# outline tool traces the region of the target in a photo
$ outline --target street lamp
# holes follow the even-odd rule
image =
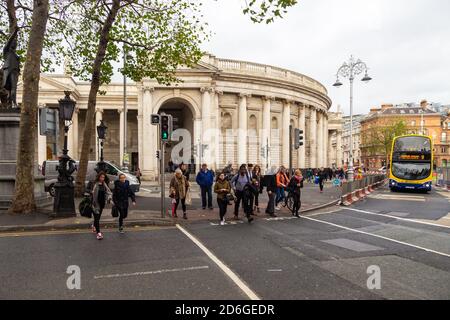
[[[105,124],[103,120],[100,120],[100,125],[97,126],[97,134],[100,146],[100,160],[98,164],[96,169],[97,173],[101,172],[105,172],[106,174],[106,164],[104,161],[103,155],[104,141],[106,137],[106,132],[108,127]]]
[[[344,63],[338,70],[336,75],[337,79],[333,86],[338,87],[343,85],[339,78],[341,76],[349,79],[350,83],[350,148],[349,159],[348,176],[348,180],[353,180],[353,122],[353,83],[355,76],[360,74],[364,72],[365,76],[360,80],[366,83],[373,79],[368,75],[368,68],[366,64],[359,59],[355,60],[352,55],[349,61]]]
[[[123,153],[122,166],[124,171],[127,172],[129,171],[128,164],[129,166],[129,158],[127,148],[128,133],[127,130],[127,78],[125,72],[127,63],[127,59],[128,60],[132,59],[132,57],[128,52],[126,45],[124,45],[123,50],[123,94],[124,116],[124,136]]]
[[[59,116],[60,120],[64,121],[64,139],[63,154],[60,158],[57,168],[58,174],[58,180],[55,186],[54,214],[59,217],[76,216],[74,198],[74,187],[72,173],[76,170],[75,161],[68,156],[67,143],[69,127],[72,123],[72,118],[76,103],[75,101],[70,98],[71,91],[65,91],[65,97],[59,100]]]

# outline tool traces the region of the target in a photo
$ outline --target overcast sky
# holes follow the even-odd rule
[[[243,0],[205,0],[204,14],[214,37],[203,46],[205,50],[219,57],[245,60],[283,67],[311,76],[326,86],[333,102],[332,111],[339,103],[345,113],[349,114],[349,84],[347,79],[339,90],[333,87],[336,71],[352,54],[367,63],[373,80],[368,85],[359,81],[355,82],[355,113],[367,113],[369,108],[385,103],[419,102],[421,99],[450,105],[450,0],[300,0],[296,6],[290,9],[285,18],[270,25],[252,23],[242,12]]]

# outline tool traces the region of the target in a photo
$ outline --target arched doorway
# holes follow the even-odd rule
[[[186,158],[187,153],[191,153],[191,157],[187,164],[190,166],[190,172],[195,172],[195,162],[194,155],[191,151],[191,149],[186,150],[185,148],[181,149],[181,152],[175,152],[180,148],[174,149],[179,143],[186,142],[182,140],[187,136],[181,133],[186,129],[189,133],[190,137],[189,146],[192,147],[195,142],[193,141],[194,133],[194,117],[189,104],[182,99],[177,98],[173,98],[164,102],[161,106],[158,111],[159,114],[163,113],[171,115],[173,119],[173,132],[179,130],[175,134],[176,137],[180,133],[180,137],[179,141],[170,142],[166,145],[165,154],[165,162],[164,167],[169,169],[169,162],[173,162],[176,167],[182,162],[187,163],[181,158]]]

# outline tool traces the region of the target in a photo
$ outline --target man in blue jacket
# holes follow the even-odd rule
[[[214,180],[214,173],[213,171],[208,169],[207,164],[202,164],[202,168],[201,169],[197,175],[196,180],[197,184],[201,187],[202,207],[204,209],[206,209],[206,205],[208,205],[208,208],[212,210],[213,209],[212,200],[212,187]],[[207,202],[206,200],[206,193],[208,196]]]

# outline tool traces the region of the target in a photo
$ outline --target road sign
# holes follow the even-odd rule
[[[154,125],[159,125],[160,123],[160,115],[158,114],[152,114],[151,117],[151,124]]]

